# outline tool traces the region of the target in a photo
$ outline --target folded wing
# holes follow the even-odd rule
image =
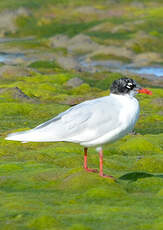
[[[84,102],[67,110],[67,111],[61,113],[57,116],[50,120],[40,125],[35,128],[28,131],[20,132],[11,134],[7,136],[6,140],[13,140],[25,142],[45,142],[66,141],[79,143],[83,142],[93,140],[106,133],[114,129],[119,125],[117,117],[118,115],[117,106],[114,106],[108,97],[101,98]],[[111,104],[112,112],[109,108]]]

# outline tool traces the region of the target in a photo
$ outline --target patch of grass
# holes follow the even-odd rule
[[[60,67],[53,61],[54,62],[50,61],[36,61],[32,63],[29,65],[29,67],[38,69],[42,68],[43,69],[52,69],[58,67],[56,68]]]
[[[145,157],[137,161],[135,165],[135,169],[142,171],[145,171],[157,173],[162,173],[163,171],[163,161],[162,157],[159,156],[159,159],[157,156],[153,156],[151,157]],[[153,151],[154,154],[157,152]]]
[[[114,60],[121,61],[125,63],[130,63],[131,61],[129,58],[120,56],[111,55],[107,54],[109,55],[103,54],[97,54],[99,55],[95,55],[90,58],[93,60]]]
[[[87,22],[83,23],[64,23],[59,22],[56,20],[49,24],[41,24],[39,27],[37,19],[34,17],[20,17],[18,18],[17,19],[17,25],[19,26],[20,30],[16,36],[23,36],[21,35],[27,36],[32,35],[43,38],[47,38],[54,35],[63,33],[64,34],[69,35],[67,36],[72,37],[82,32],[99,23],[98,21]]]
[[[162,152],[162,151],[159,145],[158,147],[158,143],[156,144],[152,143],[151,139],[148,139],[148,136],[136,135],[138,136],[132,137],[131,137],[126,141],[120,145],[118,153],[119,152],[121,152],[125,154],[132,154],[136,155],[137,154],[141,155],[156,154],[161,154]],[[151,137],[156,138],[162,138],[162,135],[158,136],[154,136],[154,135]]]
[[[163,48],[162,44],[159,44],[160,36],[159,38],[153,37],[153,38],[149,36],[149,37],[140,38],[134,41],[132,45],[129,47],[136,53],[140,53],[152,51],[153,52],[157,52],[163,49]]]
[[[125,40],[130,38],[130,34],[129,33],[127,34],[126,32],[122,33],[113,33],[115,34],[108,32],[100,32],[102,31],[98,32],[99,31],[93,32],[93,31],[91,32],[90,32],[85,33],[91,37],[99,38],[104,40],[109,39]]]
[[[0,9],[14,9],[14,10],[20,7],[25,7],[33,9],[37,9],[41,7],[47,7],[47,4],[61,4],[68,3],[68,0],[49,0],[46,2],[42,0],[38,0],[37,2],[33,0],[32,1],[24,0],[20,1],[22,2],[16,1],[14,1],[14,4],[12,0],[8,0],[4,2],[1,2],[0,5]]]
[[[37,2],[34,0],[29,1],[27,0],[22,0],[21,2],[17,1],[14,1],[14,4],[12,0],[7,0],[3,2],[0,2],[0,9],[16,9],[20,7],[25,7],[33,9],[45,8],[44,9],[50,5],[68,6],[70,5],[73,6],[77,6],[88,5],[92,4],[92,1],[93,0],[70,0],[72,1],[66,0],[47,0],[46,2],[42,0],[38,0]],[[100,4],[100,5],[105,3],[105,0],[95,0],[93,3],[96,4]]]
[[[45,41],[43,40],[36,39],[31,37],[32,38],[28,38],[23,40],[18,40],[20,39],[11,41],[7,44],[9,45],[7,46],[12,48],[16,46],[17,47],[20,49],[26,49],[24,50],[33,49],[42,50],[42,49],[46,50],[47,46]]]
[[[123,76],[118,73],[109,73],[107,77],[104,79],[96,82],[95,85],[96,87],[101,89],[105,90],[109,89],[113,81]]]

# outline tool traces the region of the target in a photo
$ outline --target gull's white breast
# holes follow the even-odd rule
[[[139,111],[140,111],[139,107],[139,103],[136,98],[132,97],[128,95],[118,95],[112,94],[111,96],[114,101],[116,104],[116,106],[119,106],[119,114],[117,114],[116,118],[117,119],[113,121],[119,123],[118,127],[114,126],[117,128],[110,130],[108,128],[108,132],[105,133],[96,139],[87,142],[83,142],[79,144],[89,147],[90,146],[96,146],[101,145],[107,143],[113,142],[121,138],[127,134],[132,131],[139,116]],[[113,112],[112,109],[113,108],[109,108],[110,111],[108,112]],[[113,124],[112,124],[113,126],[115,125]]]

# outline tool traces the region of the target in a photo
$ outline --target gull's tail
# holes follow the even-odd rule
[[[7,140],[18,141],[25,143],[28,142],[48,142],[59,141],[58,138],[53,137],[55,136],[49,135],[48,134],[48,133],[37,131],[39,130],[32,129],[31,130],[19,132],[9,134],[5,139]]]

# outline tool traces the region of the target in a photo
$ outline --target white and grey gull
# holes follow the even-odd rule
[[[121,78],[113,82],[110,89],[110,95],[91,100],[88,100],[72,107],[65,111],[61,113],[52,119],[34,128],[27,131],[20,132],[9,134],[6,138],[6,140],[11,140],[25,142],[60,142],[58,141],[78,143],[84,147],[84,169],[89,172],[98,172],[96,169],[92,169],[88,168],[87,163],[87,148],[94,145],[99,153],[100,165],[99,171],[100,176],[105,177],[111,177],[103,174],[103,153],[102,146],[107,143],[113,142],[121,138],[127,134],[132,131],[139,116],[139,103],[135,96],[138,93],[143,93],[151,95],[153,93],[147,89],[141,88],[133,79],[127,78]]]

